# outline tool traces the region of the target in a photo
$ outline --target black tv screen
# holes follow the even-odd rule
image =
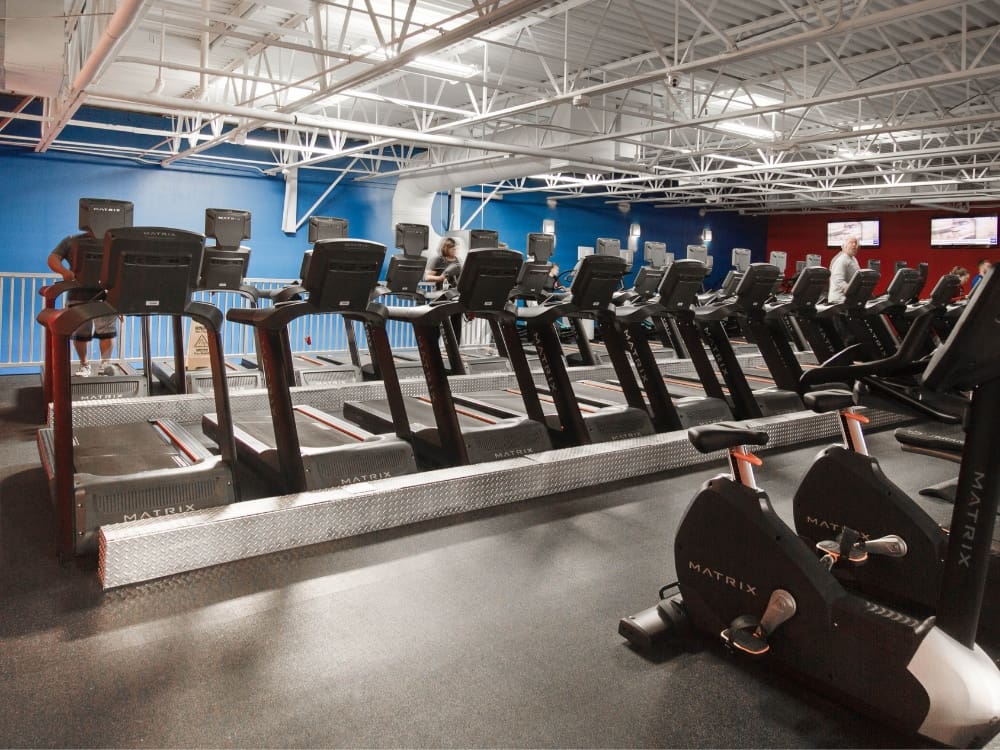
[[[931,218],[931,247],[996,247],[998,243],[998,219],[997,215],[977,217],[957,217]]]
[[[840,248],[848,237],[855,237],[859,240],[859,247],[878,247],[880,243],[880,221],[876,219],[870,220],[830,221],[827,225],[827,246]]]
[[[497,231],[484,229],[475,229],[470,230],[469,249],[490,248],[494,248],[498,246],[499,239]]]
[[[555,243],[555,235],[546,233],[528,233],[526,240],[526,254],[531,257],[537,262],[542,263],[547,262],[553,254]]]

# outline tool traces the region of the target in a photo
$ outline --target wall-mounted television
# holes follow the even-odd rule
[[[876,219],[871,220],[833,221],[827,223],[827,246],[839,248],[848,237],[858,237],[860,247],[878,247],[880,243],[880,222]]]
[[[930,243],[932,247],[996,247],[998,243],[998,219],[996,215],[977,217],[957,217],[931,218],[931,238]]]

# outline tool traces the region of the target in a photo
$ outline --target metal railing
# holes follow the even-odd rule
[[[44,273],[0,273],[0,371],[43,364],[44,340],[42,327],[35,321],[45,305],[39,290],[60,280],[57,275]],[[346,351],[348,347],[347,333],[341,315],[306,315],[294,321],[288,330],[292,351],[299,352]],[[139,318],[125,316],[119,323],[115,356],[131,361],[142,360],[141,328]],[[227,356],[255,356],[253,328],[227,321],[224,326],[223,338]],[[150,320],[150,348],[152,357],[167,357],[173,354],[173,328],[169,316],[152,316]],[[195,298],[215,305],[225,312],[234,307],[252,307],[251,299],[237,292],[197,292]],[[411,325],[391,320],[386,328],[393,349],[416,347]],[[488,344],[492,341],[488,325],[482,320],[465,321],[462,330],[462,344]],[[249,278],[246,282],[264,292],[285,287],[292,280]],[[361,350],[368,349],[362,326],[354,322],[356,343]],[[387,305],[412,306],[414,301],[389,296],[382,299]],[[261,305],[270,305],[270,300],[262,300]],[[189,321],[184,323],[186,338]]]

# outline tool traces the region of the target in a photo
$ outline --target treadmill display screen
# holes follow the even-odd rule
[[[664,268],[667,264],[667,251],[666,244],[661,242],[648,241],[644,243],[643,255],[647,263],[654,268]]]
[[[621,257],[591,255],[583,257],[577,264],[570,291],[572,304],[582,310],[591,310],[600,308],[610,304],[613,294],[619,287],[627,265]]]
[[[427,250],[429,246],[429,226],[411,223],[397,223],[395,227],[395,247],[402,250],[407,257],[419,257],[423,251]]]
[[[313,216],[309,218],[308,243],[314,243],[322,240],[344,238],[348,237],[348,220],[341,218],[318,216]]]
[[[377,284],[386,253],[385,246],[374,242],[350,239],[333,239],[317,242],[314,246],[311,260],[303,284],[308,294],[309,304],[321,310],[333,312],[364,311]]]
[[[475,229],[470,230],[469,249],[488,248],[497,248],[499,241],[499,236],[497,231],[484,229]]]
[[[504,310],[507,302],[516,283],[523,261],[521,254],[511,250],[495,248],[471,250],[467,255],[458,284],[459,298],[462,306],[466,311],[480,313],[498,312]]]
[[[554,252],[555,238],[554,234],[542,233],[528,233],[526,241],[526,254],[536,262],[541,263],[547,262],[552,256]]]
[[[204,253],[204,237],[187,231],[160,227],[111,228],[105,236],[104,260],[101,277],[108,291],[107,301],[119,314],[182,314],[198,281]]]
[[[104,235],[108,229],[122,227],[130,227],[133,223],[133,203],[129,201],[91,198],[80,198],[79,205],[78,227],[82,230],[88,231],[98,240],[103,240]]]
[[[671,310],[687,309],[694,305],[701,290],[705,274],[705,267],[702,262],[691,259],[682,259],[674,262],[666,272],[660,286],[660,304],[665,308]]]
[[[218,248],[235,249],[239,247],[241,240],[251,238],[251,215],[249,211],[232,209],[207,208],[205,212],[205,235],[216,240]]]

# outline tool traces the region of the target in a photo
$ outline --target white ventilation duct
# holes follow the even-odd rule
[[[434,197],[440,192],[506,179],[511,179],[550,171],[552,163],[550,159],[527,157],[486,157],[481,165],[432,168],[413,176],[404,176],[398,180],[392,203],[392,227],[399,223],[410,223],[430,225],[429,249],[433,254],[440,241],[440,236],[435,231],[431,220]]]
[[[57,97],[62,86],[65,68],[65,10],[63,0],[4,0],[0,5],[6,7],[0,27],[0,90],[12,91],[18,94],[42,97]]]

